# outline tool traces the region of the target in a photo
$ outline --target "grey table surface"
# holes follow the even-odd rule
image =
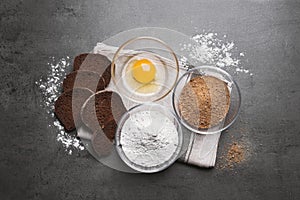
[[[0,199],[162,199],[300,199],[300,36],[300,1],[269,1],[261,0],[239,1],[234,0],[214,1],[199,0],[173,1],[106,1],[102,0],[82,1],[59,0],[55,1],[13,0],[1,0],[0,7],[0,135]],[[55,139],[57,130],[53,128],[47,128],[50,121],[46,119],[47,115],[39,105],[40,94],[34,82],[46,73],[50,57],[73,57],[79,53],[89,51],[95,44],[121,31],[143,26],[158,26],[177,30],[189,35],[206,30],[228,35],[228,40],[233,40],[240,50],[246,52],[244,67],[254,72],[254,76],[250,78],[241,77],[237,79],[242,90],[244,100],[241,113],[236,123],[221,138],[219,153],[232,141],[232,137],[245,140],[250,144],[251,152],[247,161],[231,169],[201,169],[177,163],[163,172],[151,175],[122,173],[104,166],[91,157],[87,151],[81,151],[69,156]]]

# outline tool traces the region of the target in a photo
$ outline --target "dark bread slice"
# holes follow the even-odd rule
[[[75,129],[75,124],[79,123],[80,121],[80,111],[82,106],[86,100],[87,99],[94,93],[88,89],[84,88],[74,88],[73,90],[69,90],[62,93],[55,103],[55,113],[57,117],[63,125],[66,131],[71,131]],[[72,100],[73,102],[73,108],[72,105]]]
[[[109,83],[111,79],[111,63],[109,59],[106,56],[99,54],[83,53],[85,54],[81,54],[75,57],[73,65],[74,71],[80,70],[81,71],[91,71],[96,73],[102,76],[104,79],[106,87]]]
[[[97,130],[101,128],[105,134],[111,141],[114,139],[115,133],[117,127],[117,123],[120,119],[122,115],[127,111],[123,103],[121,97],[117,93],[110,91],[100,91],[90,97],[84,104],[81,111],[81,118],[83,123],[93,131]]]
[[[82,64],[88,55],[90,53],[85,53],[77,55],[74,59],[73,66],[73,70],[75,71],[79,70]]]
[[[118,121],[115,119],[110,119],[109,121],[104,123],[104,125],[102,129],[103,131],[106,135],[111,141],[115,138],[115,134],[117,129],[117,125]]]
[[[66,77],[63,82],[63,90],[65,91],[73,89],[75,86],[75,88],[79,87],[83,88],[87,88],[94,92],[101,91],[99,90],[103,90],[107,87],[108,83],[105,83],[104,78],[102,77],[98,74],[94,72],[90,71],[74,71],[69,74]]]
[[[94,150],[97,154],[98,156],[102,157],[106,156],[110,154],[113,148],[113,144],[104,133],[104,131],[100,130],[95,130],[91,139],[92,146]]]
[[[110,83],[111,79],[111,66],[109,65],[106,69],[102,75],[103,79],[104,79],[104,83],[108,85]]]
[[[100,54],[84,53],[85,54],[81,54],[75,57],[74,61],[73,66],[74,71],[81,70],[86,70],[95,72],[99,74],[100,75],[102,75],[107,67],[112,65],[109,59],[105,56]]]

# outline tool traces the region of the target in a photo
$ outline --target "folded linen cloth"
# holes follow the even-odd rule
[[[178,161],[189,164],[201,167],[210,168],[215,166],[218,144],[221,132],[213,134],[205,135],[198,134],[191,131],[182,126],[183,133],[184,137],[182,151],[181,156]],[[118,48],[116,47],[107,45],[103,43],[97,43],[92,52],[92,53],[96,53],[101,54],[107,57],[112,60],[114,55]],[[160,103],[170,106],[172,101],[171,94],[170,94]],[[125,107],[130,108],[137,104],[123,98]],[[186,68],[181,65],[179,75],[180,76],[186,72]],[[113,90],[117,92],[113,83],[112,80],[107,89]],[[126,50],[120,53],[127,54]]]

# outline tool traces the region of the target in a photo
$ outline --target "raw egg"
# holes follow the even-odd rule
[[[126,62],[122,72],[123,76],[122,82],[128,91],[132,91],[134,95],[141,95],[150,96],[155,94],[159,92],[164,87],[166,79],[166,75],[165,64],[160,57],[156,55],[148,53],[144,53],[137,54],[127,60],[125,58],[124,61]]]
[[[154,80],[155,78],[156,72],[156,68],[152,62],[150,60],[146,59],[140,59],[142,60],[137,60],[133,61],[132,68],[132,75],[136,81],[143,84],[147,84]]]

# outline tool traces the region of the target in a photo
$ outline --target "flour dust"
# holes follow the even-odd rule
[[[52,57],[51,62],[47,63],[48,69],[46,77],[41,78],[35,82],[39,88],[42,95],[42,98],[40,102],[40,106],[44,108],[49,117],[53,120],[49,127],[54,127],[57,133],[56,140],[61,143],[67,153],[71,155],[73,152],[73,150],[84,150],[84,147],[80,140],[74,136],[69,134],[65,132],[63,127],[55,116],[54,113],[54,105],[56,100],[62,92],[62,84],[64,79],[66,75],[66,71],[70,66],[70,59],[69,57],[58,59],[58,60]]]

